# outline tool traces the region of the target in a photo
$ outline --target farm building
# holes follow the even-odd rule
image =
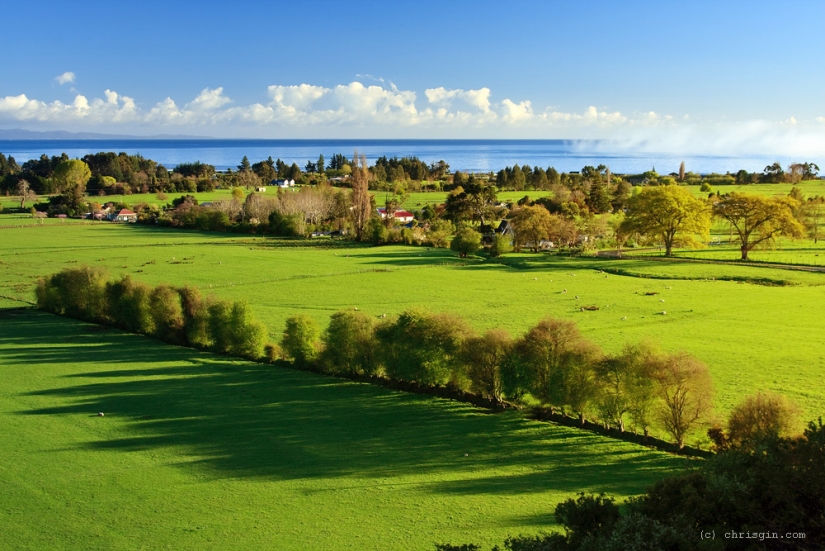
[[[137,222],[137,214],[129,209],[123,209],[116,213],[112,215],[112,222],[125,223],[133,223]]]
[[[402,223],[402,224],[412,222],[414,218],[413,213],[405,210],[396,210],[394,214],[395,221]],[[381,218],[384,219],[387,217],[386,208],[378,208],[377,210]]]

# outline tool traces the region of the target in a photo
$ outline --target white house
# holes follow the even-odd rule
[[[394,217],[395,221],[404,224],[413,221],[414,217],[413,213],[405,210],[396,210],[394,213]],[[384,219],[387,217],[386,208],[378,208],[377,210],[382,219]]]
[[[270,181],[270,185],[276,186],[280,188],[287,188],[295,186],[295,181],[288,179],[278,179]]]
[[[113,220],[114,222],[127,223],[133,223],[137,222],[137,214],[129,209],[122,209],[114,215]]]

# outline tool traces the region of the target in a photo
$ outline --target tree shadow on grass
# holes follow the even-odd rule
[[[352,476],[371,479],[413,475],[433,476],[433,482],[421,481],[425,489],[443,494],[521,494],[552,490],[569,492],[599,484],[619,493],[638,493],[650,482],[683,464],[683,460],[571,429],[526,421],[517,414],[487,415],[468,405],[421,395],[409,394],[284,368],[234,360],[177,347],[117,331],[92,331],[94,326],[33,311],[11,319],[0,318],[0,366],[32,373],[26,384],[51,384],[52,388],[19,388],[18,396],[46,397],[51,406],[19,411],[18,415],[88,416],[104,411],[100,423],[120,423],[109,439],[77,443],[77,449],[124,452],[171,449],[183,466],[206,468],[216,476],[288,479]]]

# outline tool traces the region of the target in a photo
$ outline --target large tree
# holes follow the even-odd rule
[[[547,318],[528,331],[518,342],[515,348],[520,364],[526,368],[524,375],[524,383],[531,394],[543,403],[562,408],[570,407],[584,423],[586,411],[596,397],[598,390],[594,369],[601,356],[599,349],[583,337],[574,323],[566,320]]]
[[[710,229],[710,214],[706,204],[692,195],[687,189],[675,185],[647,187],[629,200],[627,213],[622,225],[622,233],[626,235],[636,233],[647,236],[659,238],[664,243],[666,256],[671,256],[673,247],[678,245],[687,246],[696,246],[702,244],[702,239],[706,239]]]
[[[616,425],[624,433],[627,416],[632,419],[636,427],[641,428],[647,436],[651,419],[654,399],[652,374],[656,365],[656,353],[650,345],[644,343],[637,345],[626,345],[620,354],[608,358],[596,365],[596,372],[599,382],[600,389],[597,403],[603,418]]]
[[[65,198],[65,202],[69,214],[77,214],[80,210],[83,203],[87,183],[91,177],[91,172],[87,164],[83,160],[74,159],[60,162],[57,166],[52,177],[57,189]]]
[[[757,195],[747,195],[739,193],[732,193],[724,197],[713,206],[713,213],[718,217],[728,221],[736,232],[739,242],[742,260],[748,260],[749,252],[759,244],[773,241],[777,237],[782,236],[794,238],[804,237],[805,233],[804,228],[794,215],[798,203],[795,199],[788,197],[768,197]]]
[[[17,195],[20,197],[20,209],[24,209],[26,201],[38,199],[36,193],[32,190],[28,181],[24,179],[20,179],[18,182],[15,190]]]
[[[697,359],[684,352],[660,358],[652,374],[661,403],[659,419],[663,427],[673,438],[680,449],[684,446],[684,442],[687,434],[707,419],[712,409],[712,382],[707,366]]]
[[[539,250],[541,241],[549,238],[549,234],[553,221],[550,212],[542,206],[537,205],[533,206],[525,206],[519,209],[511,221],[514,231],[514,244],[518,247],[529,245],[536,253]]]

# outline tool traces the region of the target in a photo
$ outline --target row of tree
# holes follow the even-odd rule
[[[374,318],[358,311],[341,311],[332,316],[328,327],[322,334],[315,321],[304,315],[293,316],[287,322],[281,345],[284,355],[301,367],[315,367],[327,373],[353,375],[382,375],[391,379],[471,391],[494,401],[523,401],[527,395],[558,412],[576,414],[583,424],[587,417],[598,418],[604,425],[624,431],[628,425],[647,435],[653,426],[665,431],[680,448],[690,432],[708,420],[712,405],[712,384],[706,365],[686,353],[664,354],[648,344],[628,345],[617,355],[606,355],[595,345],[582,336],[573,322],[549,318],[541,321],[519,338],[513,339],[504,330],[491,330],[482,335],[475,334],[463,320],[455,316],[412,310],[393,318]]]
[[[773,242],[779,237],[796,238],[808,236],[818,241],[825,218],[825,199],[818,196],[806,199],[800,190],[795,187],[788,196],[771,196],[737,193],[710,196],[707,201],[696,198],[686,189],[680,186],[671,185],[658,187],[646,187],[629,199],[624,219],[616,227],[617,241],[620,245],[633,235],[656,239],[664,245],[666,255],[671,257],[674,246],[702,246],[708,240],[712,217],[728,222],[738,241],[742,260],[748,260],[750,251],[757,246]]]
[[[268,336],[265,326],[256,320],[246,302],[233,302],[202,298],[198,290],[190,287],[175,287],[167,285],[149,286],[131,279],[128,275],[112,281],[104,270],[90,267],[66,268],[51,276],[39,280],[36,289],[37,307],[46,311],[79,319],[114,326],[130,332],[148,335],[166,342],[258,360],[265,354]]]

